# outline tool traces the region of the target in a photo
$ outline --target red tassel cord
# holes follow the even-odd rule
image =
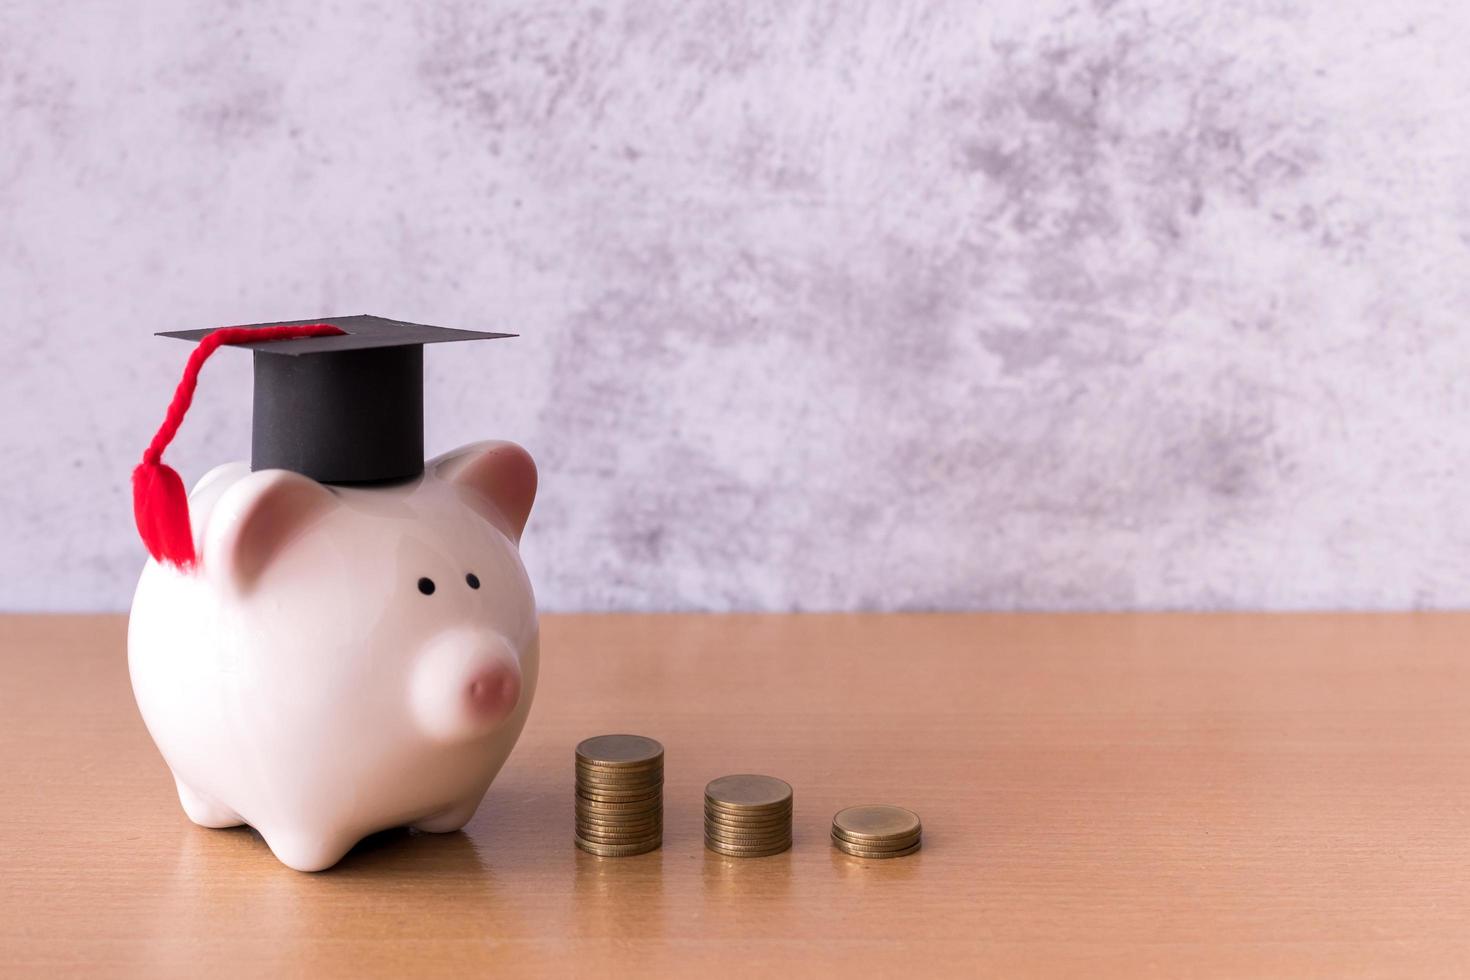
[[[182,570],[193,569],[196,559],[186,493],[178,473],[161,461],[162,453],[175,436],[192,402],[199,374],[206,360],[222,345],[340,335],[346,332],[328,323],[257,328],[220,328],[206,335],[191,353],[164,420],[152,439],[132,477],[135,519],[139,533],[150,554],[156,561],[170,563]]]

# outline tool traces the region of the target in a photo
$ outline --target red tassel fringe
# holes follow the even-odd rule
[[[210,355],[222,345],[338,335],[346,332],[328,323],[256,328],[220,328],[205,336],[191,353],[164,420],[133,472],[134,515],[139,533],[149,553],[158,562],[172,564],[182,570],[192,570],[196,561],[187,497],[182,480],[176,471],[161,461],[162,453],[175,436],[192,402],[200,370]]]

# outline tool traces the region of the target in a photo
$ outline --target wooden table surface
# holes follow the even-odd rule
[[[131,700],[121,617],[0,617],[0,837],[0,973],[179,976],[460,974],[721,975],[1470,976],[1470,615],[1121,616],[898,616],[546,616],[539,697],[520,745],[465,833],[378,835],[329,872],[302,875],[278,864],[252,830],[206,830],[188,823]],[[661,851],[635,858],[595,859],[572,848],[572,747],[580,737],[618,729],[656,736],[667,746],[666,839]],[[795,785],[795,849],[781,856],[741,862],[706,853],[701,844],[701,789],[708,779],[732,771],[768,771]],[[907,859],[866,862],[833,851],[826,834],[835,809],[871,800],[913,807],[925,820],[924,850]]]

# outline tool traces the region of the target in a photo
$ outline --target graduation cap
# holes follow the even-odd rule
[[[398,481],[418,476],[423,470],[423,344],[501,338],[515,335],[443,328],[366,315],[162,333],[158,335],[197,342],[163,422],[133,474],[135,520],[152,557],[188,569],[195,561],[186,494],[178,474],[161,461],[162,452],[175,435],[191,403],[200,369],[209,356],[222,345],[249,347],[254,357],[251,469],[290,469],[323,483],[366,484]]]

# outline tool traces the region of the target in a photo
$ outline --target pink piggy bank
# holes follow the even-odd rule
[[[539,643],[537,613],[517,545],[536,492],[536,468],[525,451],[509,443],[477,443],[432,460],[416,480],[372,487],[328,486],[292,471],[225,464],[206,475],[188,497],[199,566],[187,572],[149,560],[135,593],[128,636],[131,681],[142,716],[176,781],[180,801],[189,818],[206,828],[251,824],[283,863],[302,872],[329,868],[365,835],[405,824],[431,833],[457,830],[469,821],[523,729],[537,684]]]

